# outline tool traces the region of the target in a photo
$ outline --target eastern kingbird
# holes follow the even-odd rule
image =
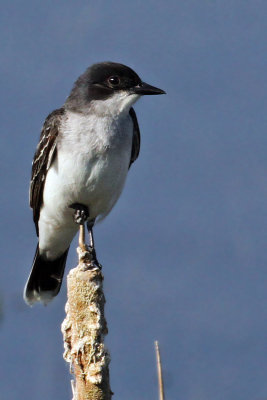
[[[33,210],[33,218],[39,239],[31,272],[24,290],[24,300],[30,305],[39,301],[45,304],[58,294],[61,286],[69,246],[78,229],[78,224],[87,220],[91,241],[92,264],[98,266],[93,243],[92,228],[96,220],[102,219],[109,213],[121,194],[129,168],[139,155],[140,145],[140,133],[137,118],[132,105],[143,95],[154,95],[165,94],[163,90],[144,83],[134,71],[125,65],[111,62],[103,62],[91,66],[77,79],[69,96],[62,107],[49,114],[44,123],[33,161],[30,188],[30,205]]]

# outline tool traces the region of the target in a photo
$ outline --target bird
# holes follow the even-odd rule
[[[123,64],[112,62],[101,62],[92,65],[77,79],[70,93],[62,107],[50,113],[43,124],[39,141],[33,160],[29,195],[38,242],[30,274],[24,289],[24,301],[31,306],[37,302],[47,304],[58,294],[61,286],[69,247],[81,224],[86,221],[90,237],[91,263],[93,267],[100,267],[96,255],[93,237],[93,226],[107,216],[117,201],[122,191],[129,169],[139,155],[140,147],[140,131],[136,114],[132,106],[141,96],[165,94],[165,91],[143,82],[134,70]]]

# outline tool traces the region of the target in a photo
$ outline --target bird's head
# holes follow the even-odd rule
[[[122,64],[110,62],[101,62],[93,65],[86,70],[77,80],[68,98],[65,103],[65,108],[78,112],[85,112],[93,107],[96,112],[104,113],[119,114],[125,111],[129,111],[130,107],[137,101],[140,96],[147,95],[155,95],[166,93],[160,89],[143,82],[137,74],[130,68]]]

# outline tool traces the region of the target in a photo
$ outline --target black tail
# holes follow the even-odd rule
[[[60,257],[55,260],[51,261],[46,260],[40,256],[39,251],[39,246],[37,245],[36,251],[31,272],[25,287],[24,292],[24,300],[28,305],[32,305],[36,302],[40,301],[46,304],[54,298],[58,293],[60,289],[63,277],[68,251],[68,248]]]

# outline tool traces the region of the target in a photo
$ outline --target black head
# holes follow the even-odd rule
[[[134,103],[140,95],[164,94],[165,92],[157,88],[144,83],[136,73],[130,68],[122,64],[110,62],[101,62],[93,65],[86,70],[85,73],[80,76],[75,83],[70,95],[66,101],[65,106],[70,109],[78,111],[88,108],[89,103],[94,100],[105,100],[113,97],[120,92],[128,96],[132,96],[132,103]]]

